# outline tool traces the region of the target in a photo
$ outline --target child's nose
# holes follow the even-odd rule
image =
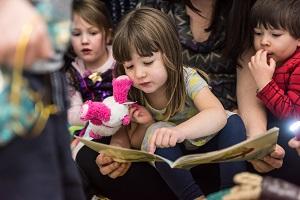
[[[88,43],[89,41],[89,39],[84,33],[81,38],[81,43],[84,44]]]
[[[267,36],[263,36],[261,39],[261,42],[260,42],[262,46],[265,46],[270,45],[270,42]]]
[[[146,76],[146,74],[145,70],[144,70],[141,68],[137,67],[137,69],[135,71],[135,76],[138,78],[142,78]]]

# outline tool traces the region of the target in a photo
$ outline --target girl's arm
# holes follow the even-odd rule
[[[216,133],[224,127],[227,121],[227,116],[223,107],[219,100],[215,97],[208,87],[204,87],[204,88],[200,90],[194,99],[194,103],[197,108],[200,112],[194,116],[182,123],[176,126],[176,130],[177,129],[184,135],[185,139],[195,139],[201,137],[210,135]]]
[[[80,110],[83,103],[83,101],[80,93],[70,86],[69,87],[69,95],[70,107],[68,110],[68,120],[69,124],[73,126],[73,125],[77,125],[84,126],[86,122],[80,120]]]
[[[186,139],[194,139],[210,135],[216,133],[224,127],[227,121],[227,116],[224,109],[222,105],[216,97],[211,92],[208,87],[203,87],[197,94],[194,99],[194,103],[197,108],[200,112],[194,116],[182,123],[176,126],[171,128],[167,127],[156,129],[151,137],[149,144],[148,150],[151,154],[155,152],[156,147],[160,147],[162,148],[175,146],[177,142],[178,143],[182,142]]]

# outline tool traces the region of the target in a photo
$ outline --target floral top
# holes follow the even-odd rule
[[[69,90],[70,108],[68,112],[69,123],[72,125],[83,125],[84,123],[79,118],[79,114],[81,105],[87,100],[102,101],[107,97],[112,95],[112,74],[115,61],[112,55],[112,51],[111,46],[108,47],[109,53],[109,57],[107,61],[94,72],[87,70],[86,69],[82,60],[77,58],[72,62],[72,66],[68,67],[66,71],[67,80],[69,83]]]

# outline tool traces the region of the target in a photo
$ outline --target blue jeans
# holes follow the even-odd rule
[[[185,150],[183,144],[178,144],[174,147],[170,148],[158,148],[155,153],[164,157],[170,160],[175,160],[180,157],[187,154],[207,152],[224,148],[231,146],[242,141],[246,139],[246,133],[244,125],[241,119],[238,115],[233,115],[228,118],[226,126],[212,139],[208,143],[201,147],[196,150],[190,151]],[[203,193],[198,185],[195,180],[192,172],[187,170],[181,169],[174,169],[170,168],[168,164],[161,162],[156,162],[156,168],[161,176],[166,182],[179,199],[193,199],[202,195]],[[237,173],[244,171],[246,171],[246,161],[238,162],[222,163],[218,164],[219,166],[220,180],[220,189],[224,188],[229,187],[233,185],[233,176]],[[212,173],[209,171],[202,171],[202,173]]]

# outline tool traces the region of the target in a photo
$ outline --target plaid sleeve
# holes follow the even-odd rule
[[[277,117],[281,119],[289,117],[300,117],[300,66],[298,65],[295,69],[290,76],[290,77],[287,84],[287,91],[285,91],[279,87],[275,81],[273,80],[268,83],[262,90],[257,93],[257,97],[261,100],[262,100],[266,107]]]

